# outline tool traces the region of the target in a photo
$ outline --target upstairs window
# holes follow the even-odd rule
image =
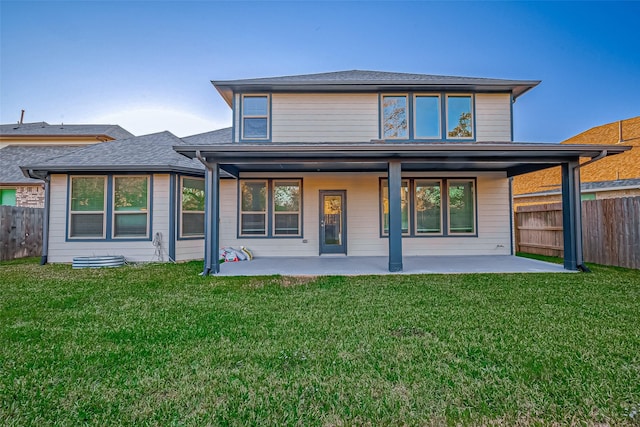
[[[474,138],[473,95],[457,94],[408,93],[410,94],[383,94],[380,98],[380,138],[388,140],[461,140]]]
[[[382,131],[384,139],[404,139],[408,138],[408,125],[407,102],[407,96],[388,96],[386,95],[382,97]]]
[[[441,139],[441,134],[440,129],[441,125],[440,102],[441,104],[440,96],[436,95],[416,95],[415,98],[414,116],[415,130],[415,139]]]
[[[269,109],[269,98],[265,95],[246,95],[242,97],[242,139],[268,139]]]
[[[447,95],[447,137],[453,139],[464,139],[473,138],[472,113],[472,107],[471,96]]]

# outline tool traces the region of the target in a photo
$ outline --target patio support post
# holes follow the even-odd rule
[[[401,162],[397,160],[388,161],[388,189],[389,211],[389,272],[399,272],[403,270],[402,251],[402,234],[401,181]]]
[[[203,276],[219,273],[219,177],[219,163],[207,163],[205,171],[205,232],[204,265]]]
[[[581,194],[580,191],[579,160],[577,159],[562,164],[562,202],[564,257],[564,268],[567,270],[578,270],[583,263],[582,242]]]

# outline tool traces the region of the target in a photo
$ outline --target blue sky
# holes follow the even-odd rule
[[[20,109],[26,109],[25,120],[55,123],[116,123],[137,134],[169,130],[181,137],[230,125],[231,112],[209,81],[287,75],[356,69],[495,78],[543,80],[537,88],[519,98],[514,107],[515,140],[529,142],[559,142],[590,127],[640,115],[640,35],[638,25],[640,2],[439,2],[325,1],[321,2],[123,1],[43,1],[37,2],[0,0],[0,123],[15,123],[20,117]]]

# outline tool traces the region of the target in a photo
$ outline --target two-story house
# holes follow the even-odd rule
[[[218,248],[247,246],[262,257],[387,256],[389,271],[402,271],[404,255],[513,255],[514,247],[510,177],[558,165],[562,167],[565,208],[565,269],[576,270],[582,264],[579,192],[579,157],[599,158],[627,150],[622,146],[539,144],[513,143],[513,104],[518,98],[540,82],[532,81],[453,77],[365,71],[347,71],[309,75],[211,82],[233,111],[233,127],[180,139],[166,133],[104,143],[43,164],[22,165],[26,175],[50,181],[48,261],[69,263],[74,255],[116,253],[136,261],[153,260],[155,236],[159,232],[170,259],[184,260],[204,257],[204,275],[219,272]]]
[[[582,264],[579,207],[576,197],[579,180],[578,161],[580,156],[592,158],[623,152],[625,147],[581,146],[562,146],[554,144],[526,144],[513,142],[513,105],[518,98],[540,83],[533,81],[439,76],[354,70],[321,74],[211,82],[234,112],[230,141],[221,143],[202,137],[175,148],[179,153],[201,160],[206,167],[205,273],[218,272],[217,255],[218,245],[249,246],[260,256],[322,256],[330,253],[357,256],[389,256],[389,271],[402,271],[403,255],[445,255],[514,254],[510,177],[560,164],[563,168],[566,223],[566,269],[576,269]],[[220,179],[223,174],[234,179]]]

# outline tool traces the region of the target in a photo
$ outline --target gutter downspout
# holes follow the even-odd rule
[[[50,205],[50,175],[47,174],[44,180],[44,213],[43,217],[42,238],[43,241],[42,246],[42,254],[41,258],[40,265],[45,265],[48,261],[49,231]]]
[[[204,259],[204,266],[202,276],[206,276],[210,275],[211,271],[210,267],[211,263],[211,256],[210,252],[207,247],[207,243],[210,237],[209,234],[210,227],[208,225],[206,209],[207,207],[206,199],[208,198],[209,194],[205,188],[205,226]],[[206,170],[209,171],[209,166],[208,164],[201,154],[200,150],[196,150],[196,158],[204,165]],[[207,187],[207,181],[205,177],[205,187]]]
[[[577,253],[579,257],[577,267],[580,271],[585,272],[592,272],[584,263],[583,255],[582,236],[582,229],[577,231],[580,233],[580,237],[578,240],[579,248],[577,248]],[[575,174],[579,172],[581,168],[602,159],[607,156],[608,152],[607,150],[603,150],[597,156],[593,157],[589,160],[584,163],[576,165],[571,172]],[[581,201],[577,205],[578,210],[578,214],[581,217]],[[581,194],[581,189],[578,189],[580,196]],[[580,219],[580,224],[582,224],[581,218]]]
[[[220,173],[219,163],[210,163],[202,156],[199,150],[196,150],[196,158],[206,167],[205,176],[205,249],[203,276],[220,273],[218,249],[219,251],[219,234],[220,230],[219,225],[219,205],[220,192],[219,187]]]

